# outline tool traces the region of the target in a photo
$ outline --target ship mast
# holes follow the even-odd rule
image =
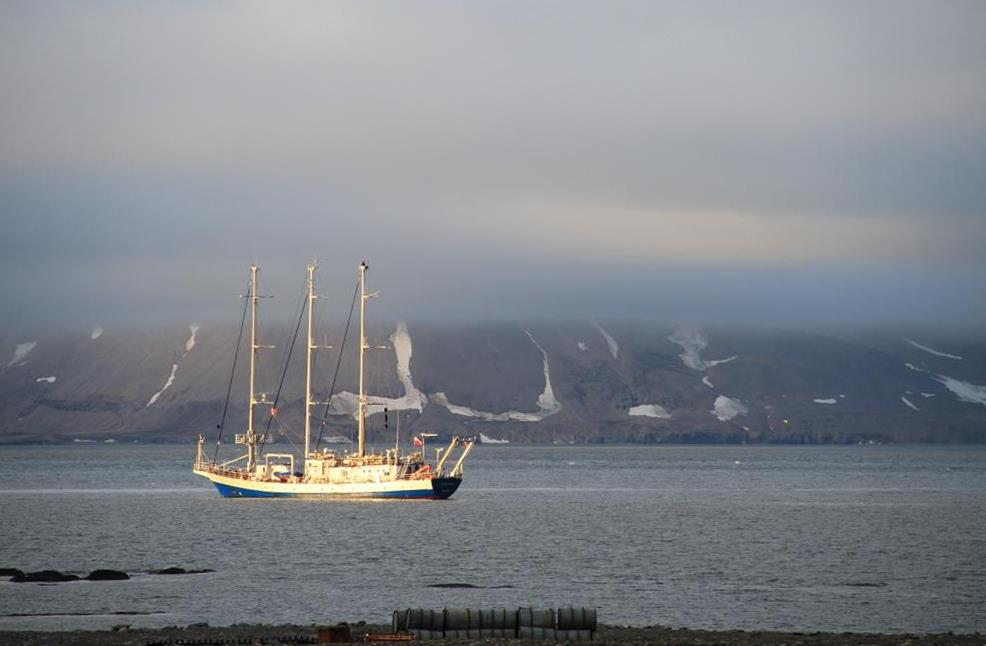
[[[253,471],[256,459],[256,437],[254,427],[254,408],[257,403],[255,396],[255,370],[256,356],[258,348],[256,336],[257,290],[257,274],[259,267],[254,263],[250,267],[251,274],[249,299],[251,307],[251,348],[249,366],[249,396],[247,434],[246,441],[248,453],[247,458],[247,471]]]
[[[314,346],[313,341],[313,313],[315,296],[314,289],[314,276],[316,268],[315,262],[308,264],[308,310],[307,333],[306,374],[305,401],[304,456],[306,461],[310,453],[311,423],[311,408],[313,404],[311,391],[312,369],[312,358]]]
[[[368,267],[364,260],[359,264],[360,288],[360,338],[358,416],[358,447],[357,456],[361,458],[365,456],[365,433],[366,399],[364,384],[364,359],[365,351],[368,347],[365,333],[364,318],[366,301],[368,297],[365,291],[365,274]]]

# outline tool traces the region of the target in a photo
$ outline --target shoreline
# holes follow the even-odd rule
[[[675,646],[706,646],[713,644],[732,646],[770,645],[775,646],[882,646],[905,644],[910,646],[981,645],[986,641],[986,633],[905,633],[797,632],[728,630],[696,630],[661,626],[627,627],[600,625],[592,643],[625,646],[670,645]],[[0,631],[0,645],[17,644],[25,646],[102,646],[131,646],[151,644],[284,644],[317,643],[317,626],[258,624],[211,627],[193,624],[187,627],[171,627],[155,629],[35,631]],[[488,646],[506,646],[532,642],[528,640],[477,637],[460,639],[420,640],[420,642],[439,645],[444,643],[477,644]],[[390,633],[390,626],[376,625],[352,625],[354,635]]]

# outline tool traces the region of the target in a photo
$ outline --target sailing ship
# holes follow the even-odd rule
[[[246,432],[235,436],[235,443],[245,445],[246,454],[220,464],[205,457],[203,436],[199,436],[193,472],[208,479],[223,497],[278,497],[404,499],[447,499],[457,490],[463,480],[463,465],[476,440],[454,436],[446,449],[437,451],[434,463],[429,463],[425,456],[426,438],[437,436],[432,433],[419,433],[414,439],[412,452],[401,453],[399,438],[394,447],[381,452],[366,452],[366,418],[369,403],[364,384],[365,351],[370,348],[365,332],[365,306],[368,299],[379,294],[366,292],[366,262],[359,264],[359,386],[357,410],[357,446],[355,452],[312,449],[312,407],[327,403],[313,401],[312,384],[313,353],[316,349],[329,347],[314,343],[315,263],[309,264],[307,286],[307,335],[304,430],[304,452],[299,466],[293,453],[263,452],[263,437],[255,429],[255,407],[260,406],[275,406],[263,395],[258,399],[255,389],[256,357],[258,350],[273,347],[257,344],[257,302],[262,297],[257,294],[258,265],[251,265],[248,301],[250,308],[249,396]],[[457,447],[460,454],[451,469],[446,466]]]

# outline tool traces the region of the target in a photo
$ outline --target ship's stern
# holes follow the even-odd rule
[[[456,492],[462,481],[461,477],[436,477],[431,480],[434,497],[437,499],[447,499]]]

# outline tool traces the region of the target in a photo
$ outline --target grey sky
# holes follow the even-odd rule
[[[325,293],[342,303],[364,255],[385,295],[384,315],[416,318],[623,316],[722,320],[908,322],[969,326],[986,322],[986,9],[982,2],[894,2],[859,3],[379,2],[4,3],[0,8],[0,204],[4,318],[8,323],[55,323],[57,300],[85,319],[209,319],[232,311],[251,259],[264,265],[265,279],[289,311],[310,256],[321,258]]]

